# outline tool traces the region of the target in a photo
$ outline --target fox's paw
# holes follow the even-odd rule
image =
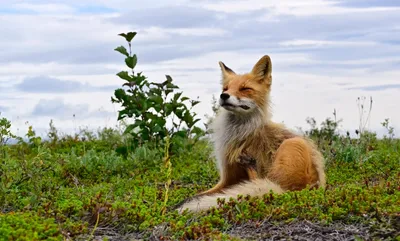
[[[240,165],[247,169],[256,169],[256,165],[257,163],[255,158],[254,158],[250,155],[246,153],[244,153],[239,156],[239,160],[238,161]]]

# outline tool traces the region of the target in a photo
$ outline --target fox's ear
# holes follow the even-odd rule
[[[271,59],[268,55],[264,55],[254,66],[251,73],[255,75],[264,81],[268,84],[271,84],[272,79],[271,75],[272,71],[272,64]]]
[[[221,69],[223,77],[224,78],[230,75],[235,74],[235,72],[231,69],[226,66],[222,61],[219,61],[219,65]]]

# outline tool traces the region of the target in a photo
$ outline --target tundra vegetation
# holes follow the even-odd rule
[[[327,240],[349,239],[356,240],[400,240],[400,143],[389,120],[382,117],[382,125],[388,132],[381,138],[364,128],[372,111],[373,101],[360,96],[355,103],[360,107],[360,122],[356,130],[350,130],[343,134],[339,133],[339,121],[335,114],[318,124],[314,118],[308,118],[309,129],[300,131],[314,140],[326,159],[327,188],[290,192],[280,195],[269,193],[260,198],[241,196],[237,199],[221,200],[218,207],[202,213],[186,213],[179,215],[173,207],[190,196],[212,187],[219,179],[208,138],[210,130],[198,127],[200,119],[192,109],[199,101],[186,97],[168,74],[162,82],[150,82],[143,73],[134,71],[139,58],[132,51],[132,42],[136,32],[119,34],[127,42],[126,46],[119,46],[115,50],[123,56],[127,69],[116,74],[125,83],[112,94],[111,101],[121,106],[117,117],[121,124],[113,128],[104,128],[93,131],[83,128],[73,135],[61,134],[51,120],[46,138],[37,137],[33,126],[29,126],[25,136],[16,136],[11,130],[12,124],[7,118],[0,116],[0,240],[130,240],[134,239],[155,240],[238,240],[307,238]],[[215,112],[218,108],[214,100],[210,106]],[[214,116],[209,116],[205,127]]]

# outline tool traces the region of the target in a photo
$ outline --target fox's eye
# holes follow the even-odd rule
[[[227,91],[228,89],[228,87],[224,87],[223,90],[223,91]]]
[[[252,88],[248,87],[244,87],[240,88],[240,91],[252,90]]]

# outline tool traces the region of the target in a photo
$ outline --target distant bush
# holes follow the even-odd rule
[[[16,137],[11,131],[11,120],[10,122],[7,118],[3,117],[4,118],[0,118],[0,146],[2,146],[6,145],[9,140]],[[1,116],[1,111],[0,114]]]

